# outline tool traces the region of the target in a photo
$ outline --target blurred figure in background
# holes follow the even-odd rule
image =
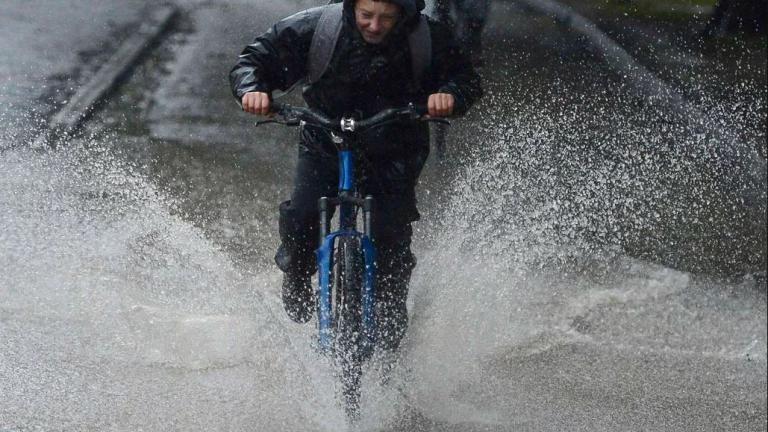
[[[482,57],[482,32],[485,25],[490,7],[490,0],[434,0],[434,12],[435,18],[450,25],[455,25],[455,31],[460,42],[470,57],[475,66],[481,66],[483,62]],[[453,11],[455,14],[455,20],[452,16]]]

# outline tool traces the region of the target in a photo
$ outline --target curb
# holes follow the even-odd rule
[[[171,5],[164,5],[151,12],[149,16],[133,34],[125,40],[122,44],[88,82],[77,90],[64,107],[53,116],[48,124],[48,129],[37,137],[32,145],[33,148],[55,147],[63,139],[73,134],[93,113],[99,104],[103,102],[110,93],[115,90],[125,77],[138,63],[151,46],[168,30],[172,21],[178,13],[178,9]]]

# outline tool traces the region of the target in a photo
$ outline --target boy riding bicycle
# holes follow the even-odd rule
[[[229,75],[233,93],[247,113],[269,115],[271,91],[288,89],[309,76],[302,95],[308,106],[334,119],[352,113],[365,118],[384,109],[426,100],[430,116],[441,117],[463,114],[482,94],[479,78],[448,28],[422,17],[423,0],[344,0],[337,27],[324,8],[309,9],[280,21],[244,49]],[[419,219],[414,188],[429,152],[429,133],[426,124],[403,122],[371,131],[365,137],[366,147],[358,157],[358,179],[362,189],[376,197],[376,216],[373,222],[373,232],[377,250],[377,313],[379,347],[395,350],[407,329],[406,302],[410,277],[416,261],[411,251],[412,223]],[[337,194],[338,168],[337,153],[329,132],[307,125],[301,131],[297,169],[291,199],[280,205],[279,227],[281,244],[274,260],[284,273],[282,293],[285,309],[292,320],[302,323],[310,321],[315,304],[310,279],[316,268],[314,254],[318,239],[317,204],[319,197]],[[328,41],[333,42],[323,55],[316,46]],[[422,74],[418,64],[426,64]],[[427,30],[426,39],[420,32]]]

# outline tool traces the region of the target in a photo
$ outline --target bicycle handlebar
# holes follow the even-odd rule
[[[449,120],[433,118],[423,118],[427,113],[427,107],[411,104],[402,108],[386,109],[366,119],[359,120],[349,117],[338,119],[331,119],[310,108],[291,106],[291,105],[273,101],[271,110],[287,120],[282,123],[291,126],[298,125],[298,121],[303,121],[309,124],[334,132],[360,132],[385,125],[400,119],[404,119],[412,121],[424,121],[450,124]],[[273,122],[281,122],[275,121],[258,122],[257,124]]]
[[[299,120],[325,128],[333,130],[337,127],[339,123],[309,108],[299,107],[294,106],[275,101],[271,102],[271,111],[287,118],[292,115],[296,117]]]

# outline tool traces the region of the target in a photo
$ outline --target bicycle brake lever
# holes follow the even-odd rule
[[[417,109],[417,107],[412,103],[410,103],[407,108],[404,112],[409,120],[416,121],[420,121],[438,123],[449,125],[451,124],[450,121],[444,118],[433,117],[429,117],[427,109],[423,106]]]
[[[287,126],[291,127],[300,125],[300,120],[295,118],[288,119],[282,120],[271,119],[265,120],[261,120],[256,122],[256,127],[266,124],[278,124]]]
[[[434,123],[438,123],[448,125],[452,124],[449,120],[442,118],[422,118],[422,121]]]
[[[282,122],[277,120],[271,119],[267,120],[262,120],[256,121],[255,126],[257,127],[266,124],[270,124],[274,123],[277,124],[282,124]]]

